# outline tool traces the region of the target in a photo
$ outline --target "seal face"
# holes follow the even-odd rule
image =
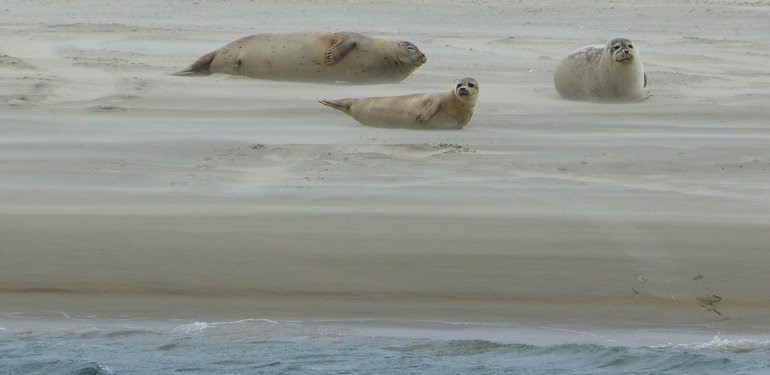
[[[304,33],[260,34],[244,37],[203,56],[191,65],[175,74],[180,75],[208,75],[212,73],[222,73],[262,79],[329,83],[346,82],[357,84],[386,83],[400,82],[426,62],[426,56],[413,44],[406,41],[391,41],[367,37],[360,34],[348,32],[336,33]]]
[[[639,53],[630,39],[622,38],[614,38],[604,46],[587,46],[572,53],[561,61],[554,74],[554,84],[558,93],[566,99],[592,101],[628,101],[644,99],[646,95],[644,89],[648,83]]]
[[[420,93],[400,96],[384,97],[351,98],[328,100],[321,100],[320,103],[341,111],[349,115],[364,125],[379,127],[419,129],[460,129],[468,124],[472,116],[479,93],[479,84],[474,78],[465,78],[458,81],[452,91],[437,93]]]

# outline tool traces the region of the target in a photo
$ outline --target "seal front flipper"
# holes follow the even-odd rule
[[[424,124],[428,122],[441,108],[440,101],[432,101],[425,107],[416,115],[416,121],[419,123]]]
[[[642,86],[646,88],[647,87],[648,79],[646,72],[644,74],[644,86]]]
[[[332,65],[338,62],[348,54],[351,50],[357,46],[357,42],[348,36],[342,35],[333,45],[326,50],[325,57],[325,64]]]
[[[195,76],[210,75],[211,71],[208,69],[218,53],[215,51],[204,55],[194,62],[193,64],[186,68],[177,72],[173,73],[173,75],[182,76]]]

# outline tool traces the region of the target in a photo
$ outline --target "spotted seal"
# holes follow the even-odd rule
[[[479,92],[478,82],[472,78],[465,78],[460,80],[452,90],[438,93],[420,93],[400,96],[382,97],[350,98],[331,100],[321,100],[320,103],[344,112],[352,117],[362,124],[377,127],[423,129],[460,129],[468,124],[473,114]]]
[[[345,82],[357,84],[394,83],[402,81],[426,62],[426,56],[412,43],[405,41],[392,41],[374,38],[351,32],[323,33],[297,32],[297,33],[265,34],[252,35],[237,40],[201,57],[190,66],[173,74],[178,75],[207,75],[213,73],[223,73],[261,79],[326,83]]]
[[[594,101],[632,101],[646,98],[645,88],[647,84],[647,77],[638,51],[630,40],[625,38],[611,39],[605,46],[588,46],[580,49],[570,54],[561,61],[554,74],[554,84],[557,91],[564,98],[573,100]]]

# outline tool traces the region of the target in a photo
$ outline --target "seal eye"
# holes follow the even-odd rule
[[[614,47],[613,45],[613,50],[617,50],[621,48],[620,47],[619,45],[615,45]]]
[[[468,87],[473,88],[476,86],[474,83],[468,83]]]
[[[632,44],[628,44],[627,47],[632,49],[633,48],[634,48]]]
[[[458,83],[456,86],[456,88],[460,88],[462,85],[462,83]]]

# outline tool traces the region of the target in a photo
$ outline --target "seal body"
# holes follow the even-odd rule
[[[391,41],[367,37],[363,35],[349,32],[337,33],[302,33],[260,34],[244,37],[202,57],[185,69],[174,74],[179,75],[207,75],[213,73],[223,73],[261,79],[331,83],[336,82],[348,82],[358,84],[400,82],[426,62],[426,57],[413,43],[402,41]]]
[[[646,95],[644,90],[647,82],[646,76],[639,53],[629,39],[621,38],[612,39],[606,46],[590,46],[582,48],[572,53],[562,60],[554,73],[554,84],[558,93],[566,99],[592,101],[627,101],[644,99]]]
[[[321,100],[320,103],[341,111],[349,115],[359,122],[364,125],[379,127],[421,129],[461,129],[469,123],[473,113],[479,92],[478,82],[472,78],[464,78],[458,82],[452,91],[437,93],[420,93],[400,96],[384,97],[350,98],[330,100]]]

